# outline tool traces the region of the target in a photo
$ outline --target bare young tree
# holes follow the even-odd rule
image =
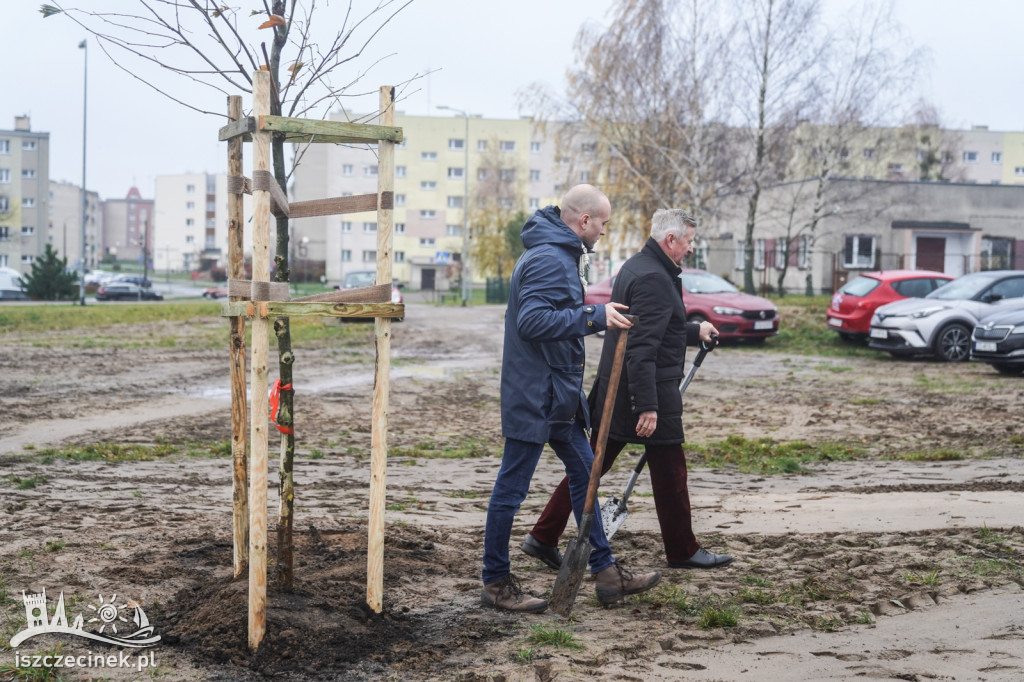
[[[468,210],[473,249],[473,262],[478,274],[492,274],[500,278],[512,270],[517,254],[510,247],[507,237],[507,226],[518,216],[524,215],[527,207],[527,190],[528,170],[519,164],[509,166],[508,154],[502,154],[499,150],[499,140],[496,136],[488,140],[487,151],[482,152],[477,167],[477,175]]]
[[[367,46],[411,0],[377,0],[359,16],[352,1],[336,17],[341,20],[331,25],[323,16],[330,5],[313,0],[262,0],[258,9],[244,10],[208,0],[140,0],[125,11],[125,2],[97,0],[82,8],[55,0],[40,9],[44,17],[59,15],[70,19],[94,36],[103,52],[126,74],[183,106],[202,113],[226,116],[208,106],[210,94],[252,94],[252,72],[266,69],[271,75],[271,114],[298,117],[325,117],[331,106],[345,110],[343,98],[365,94],[357,89],[367,70],[357,63]],[[281,504],[278,527],[278,576],[285,590],[292,588],[292,547],[294,434],[293,389],[281,389],[278,424],[284,428],[279,475]],[[293,362],[289,318],[276,318],[274,328],[278,341],[279,373],[282,386],[291,386]],[[289,219],[279,216],[276,225],[275,281],[289,281]],[[281,188],[287,188],[290,171],[286,166],[283,134],[275,133],[272,138],[273,175]],[[169,72],[178,77],[164,84],[160,72]]]

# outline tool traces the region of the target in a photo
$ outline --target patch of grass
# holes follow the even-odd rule
[[[888,453],[885,457],[887,459],[907,461],[955,461],[964,459],[965,455],[963,451],[955,450],[948,448],[937,448],[931,450],[913,451],[892,453]]]
[[[836,332],[828,328],[825,321],[831,298],[825,295],[810,297],[790,294],[782,297],[775,295],[769,296],[779,308],[780,325],[779,334],[766,340],[762,346],[753,346],[754,349],[775,352],[832,357],[860,357],[885,359],[884,355],[864,344],[844,341]]]
[[[985,523],[978,531],[978,537],[982,542],[994,544],[1002,544],[1008,541],[1006,537],[998,534],[987,526]]]
[[[731,435],[724,440],[705,444],[687,444],[688,460],[696,466],[735,466],[742,472],[763,474],[794,473],[803,472],[805,463],[821,461],[843,461],[859,458],[865,453],[863,448],[836,442],[828,442],[812,444],[802,441],[778,442],[770,438],[749,439],[738,435]]]
[[[26,665],[16,666],[11,664],[0,664],[0,679],[23,682],[44,682],[55,681],[59,682],[65,679],[58,674],[59,669],[55,665],[34,667]],[[36,653],[32,653],[33,657],[40,656],[40,662],[47,659],[56,664],[62,653],[65,644],[61,643],[55,647]]]
[[[871,624],[875,622],[873,617],[870,612],[864,610],[860,610],[856,615],[853,620],[854,623],[859,624]]]
[[[186,453],[188,457],[203,458],[212,458],[216,459],[229,458],[233,457],[232,448],[232,444],[230,439],[226,439],[205,443],[201,442],[189,443],[186,447]]]
[[[758,588],[742,588],[738,596],[741,601],[747,603],[752,603],[760,605],[768,605],[776,602],[777,600],[774,594],[770,591]]]
[[[39,451],[38,457],[44,461],[56,459],[63,459],[71,461],[103,461],[116,463],[120,462],[143,461],[148,461],[172,455],[178,453],[178,448],[168,443],[162,443],[154,445],[144,445],[136,444],[126,445],[115,443],[100,443],[81,446],[68,446],[61,448],[46,448]]]
[[[309,455],[309,459],[324,459],[324,454],[321,450],[317,449],[312,449]]]
[[[512,657],[513,661],[519,664],[526,664],[532,662],[535,653],[535,649],[531,647],[532,648],[521,648],[514,653]]]
[[[773,582],[768,578],[754,574],[747,574],[741,577],[741,582],[745,584],[752,585],[763,588],[773,587]]]
[[[430,459],[434,458],[459,459],[487,457],[493,454],[487,444],[474,438],[464,438],[452,444],[444,443],[439,443],[431,439],[422,441],[411,447],[403,448],[397,447],[392,450],[393,456],[404,456]]]
[[[141,499],[143,495],[141,491],[137,489],[136,489],[131,492],[132,496],[136,498]]]
[[[689,594],[679,586],[664,583],[654,588],[633,597],[633,602],[645,604],[655,608],[666,607],[682,615],[694,615],[697,611],[690,602]]]
[[[858,405],[871,406],[880,404],[880,400],[876,398],[856,398],[850,401],[852,405]]]
[[[535,624],[530,626],[530,633],[527,638],[530,643],[540,646],[552,646],[556,648],[565,648],[578,650],[584,647],[578,640],[572,631],[563,629],[553,625],[541,624]]]
[[[834,373],[843,373],[852,371],[853,367],[848,365],[838,365],[830,363],[820,363],[814,366],[814,369],[818,371],[822,371]]]
[[[47,552],[54,552],[62,550],[65,546],[65,542],[61,539],[56,539],[58,540],[49,541],[45,544],[44,549]]]
[[[407,507],[407,505],[400,503],[391,503],[386,505],[386,509],[392,511],[404,511]]]
[[[45,476],[31,476],[27,478],[23,478],[13,474],[8,476],[4,477],[7,481],[17,489],[20,490],[34,489],[38,486],[44,485],[49,481]]]
[[[448,498],[465,499],[475,499],[480,497],[480,493],[476,491],[470,490],[459,490],[450,492],[447,496]]]
[[[702,609],[698,614],[697,625],[703,629],[724,628],[733,627],[737,625],[739,621],[739,610],[734,607],[728,606],[709,606]]]
[[[844,620],[839,616],[834,614],[830,614],[818,618],[812,623],[812,627],[817,630],[832,632],[838,630],[846,624]]]
[[[899,579],[902,582],[914,584],[933,586],[940,585],[942,581],[939,578],[939,571],[935,570],[927,573],[914,573],[906,572],[901,575]]]

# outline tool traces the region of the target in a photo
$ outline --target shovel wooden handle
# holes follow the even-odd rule
[[[628,329],[620,329],[614,353],[613,361],[603,408],[601,421],[598,431],[596,447],[583,514],[592,514],[595,506],[613,411],[625,355]],[[638,317],[633,315],[624,315],[635,325],[638,321]]]

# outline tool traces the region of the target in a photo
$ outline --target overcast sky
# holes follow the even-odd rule
[[[394,52],[362,81],[369,88],[399,82],[418,72],[437,70],[419,82],[398,109],[413,115],[445,115],[435,107],[443,104],[492,118],[520,116],[516,93],[536,82],[560,90],[573,55],[572,42],[582,22],[604,23],[614,0],[415,0],[378,37],[376,55]],[[1019,56],[1019,34],[1024,22],[1024,0],[895,0],[896,14],[914,43],[930,50],[928,77],[921,80],[919,94],[934,103],[947,127],[986,125],[991,129],[1024,131],[1024,98]],[[88,62],[88,119],[87,186],[105,198],[123,197],[134,183],[145,197],[153,197],[155,176],[189,172],[225,172],[225,146],[215,140],[222,120],[194,113],[158,95],[113,65],[90,39]],[[61,15],[42,19],[39,0],[5,2],[5,31],[0,46],[0,129],[12,129],[15,115],[30,114],[33,130],[50,132],[51,178],[81,184],[82,168],[83,51],[76,46],[88,34]],[[203,89],[200,95],[207,109],[224,111],[224,95]],[[830,9],[850,5],[856,0],[825,0]],[[346,3],[334,0],[326,11],[339,12]],[[252,106],[246,95],[242,106]],[[376,96],[367,105],[376,107]]]

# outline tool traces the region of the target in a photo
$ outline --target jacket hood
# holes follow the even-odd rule
[[[582,253],[587,249],[582,241],[562,220],[560,216],[560,209],[556,206],[549,206],[535,212],[524,225],[521,232],[521,238],[524,245],[527,249],[543,244],[554,244],[570,250],[574,253]]]

